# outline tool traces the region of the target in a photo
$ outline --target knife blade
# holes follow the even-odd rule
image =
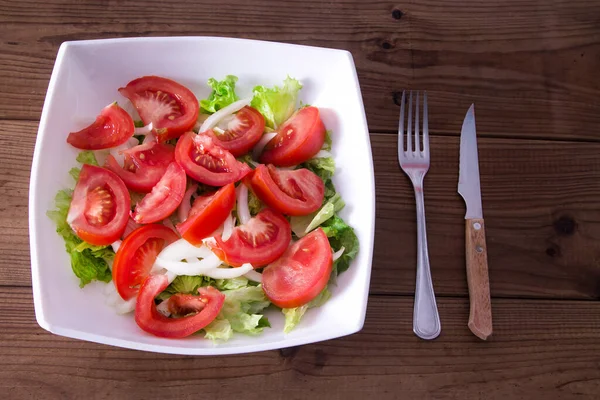
[[[467,279],[469,291],[470,305],[470,312],[468,326],[471,331],[478,337],[485,340],[492,334],[492,319],[485,229],[482,206],[475,118],[474,104],[472,104],[464,119],[461,132],[460,147],[460,159],[458,192],[463,198],[466,204],[465,225],[465,247]]]

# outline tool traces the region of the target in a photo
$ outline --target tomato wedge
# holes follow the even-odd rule
[[[112,270],[112,276],[119,294],[124,300],[128,300],[132,298],[138,293],[139,287],[148,276],[157,256],[163,248],[179,239],[178,235],[169,228],[163,225],[157,224],[151,224],[142,226],[134,231],[124,240],[116,253]]]
[[[255,109],[247,105],[237,112],[232,120],[228,123],[227,130],[219,133],[214,132],[218,129],[212,129],[205,132],[205,134],[211,137],[215,143],[231,153],[235,157],[241,156],[249,152],[260,139],[263,133],[265,126],[265,120],[263,115]]]
[[[87,150],[97,150],[111,148],[122,144],[132,137],[135,129],[134,122],[130,115],[115,102],[103,108],[93,123],[87,127],[77,132],[72,132],[68,134],[67,142],[77,148]]]
[[[188,301],[186,311],[192,311],[189,305],[194,305],[194,315],[190,315],[179,318],[169,318],[163,315],[157,310],[154,299],[160,293],[169,285],[168,278],[164,275],[151,275],[143,283],[136,302],[135,317],[136,322],[141,329],[158,337],[173,338],[181,338],[186,337],[204,328],[217,317],[223,305],[226,296],[211,286],[203,287],[199,289],[199,301],[193,303]]]
[[[67,222],[79,238],[94,245],[108,245],[121,237],[127,224],[130,205],[130,195],[124,183],[117,175],[110,171],[100,167],[84,164],[82,168],[75,188],[67,217]]]
[[[125,88],[120,88],[119,92],[131,101],[138,112],[145,125],[153,123],[153,132],[161,142],[178,137],[185,132],[192,129],[196,122],[199,112],[199,104],[194,94],[184,86],[172,80],[156,76],[144,76],[128,83]]]
[[[325,127],[320,117],[318,108],[309,106],[302,108],[295,113],[278,129],[278,133],[272,140],[268,142],[259,160],[265,164],[273,164],[277,166],[292,166],[297,165],[308,160],[318,153],[323,145],[325,138]]]
[[[195,200],[188,216],[182,223],[177,224],[176,228],[183,238],[192,244],[197,245],[201,243],[203,239],[211,235],[226,219],[235,205],[236,197],[234,184],[230,183],[217,191],[199,197]]]
[[[318,210],[321,206],[324,198],[325,188],[324,184],[321,178],[309,170],[304,168],[296,170],[279,170],[270,164],[267,166],[261,165],[254,170],[251,174],[249,180],[252,190],[259,199],[269,206],[284,214],[295,216],[307,215]]]
[[[196,135],[194,132],[187,132],[178,141],[175,152],[175,158],[179,164],[183,167],[188,176],[202,183],[212,186],[223,186],[238,181],[251,171],[250,167],[247,164],[237,161],[233,155],[228,151],[215,144],[211,137],[203,134]]]
[[[320,227],[292,245],[281,258],[266,267],[263,272],[262,279],[263,290],[271,302],[281,308],[292,308],[302,306],[317,297],[327,284],[332,270],[332,251],[326,235]]]
[[[213,251],[220,259],[233,266],[240,266],[245,263],[250,263],[256,268],[269,264],[281,256],[287,248],[291,240],[291,226],[285,217],[276,211],[267,208],[261,211],[245,224],[234,228],[230,238],[226,241],[222,240],[221,235],[215,237],[216,244],[211,246]]]
[[[168,167],[164,175],[154,187],[136,206],[132,216],[135,222],[142,224],[157,222],[171,215],[182,201],[186,188],[186,178],[185,171],[176,162],[172,162]]]
[[[106,167],[117,174],[124,182],[128,188],[134,191],[144,193],[150,192],[159,181],[166,171],[169,164],[174,161],[174,146],[154,142],[138,145],[123,152],[125,157],[124,165],[122,168],[112,155],[107,156]]]

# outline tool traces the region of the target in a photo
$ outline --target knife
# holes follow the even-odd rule
[[[470,312],[468,326],[472,333],[481,339],[486,340],[492,333],[492,319],[485,232],[485,227],[482,208],[475,119],[474,104],[472,104],[466,115],[462,126],[460,144],[460,164],[458,188],[458,192],[463,198],[466,204],[466,213],[465,217],[466,225],[465,233],[467,278],[470,302]]]

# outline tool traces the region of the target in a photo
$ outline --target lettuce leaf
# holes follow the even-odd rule
[[[291,116],[297,107],[298,97],[298,93],[302,87],[299,81],[288,76],[284,81],[282,87],[275,86],[271,89],[264,86],[258,86],[254,87],[253,92],[254,96],[250,105],[257,109],[265,118],[267,126],[275,129]]]
[[[211,278],[200,276],[196,276],[178,275],[173,281],[166,289],[157,296],[157,299],[161,300],[165,300],[177,293],[198,295],[198,289],[202,286],[207,286],[214,282]]]
[[[105,282],[110,282],[112,278],[110,270],[107,261],[113,259],[115,254],[111,246],[95,246],[85,242],[75,235],[66,220],[72,197],[72,190],[60,190],[55,197],[55,210],[51,210],[47,212],[47,216],[56,224],[56,231],[64,240],[66,251],[70,255],[71,267],[74,273],[80,280],[80,287],[83,287],[92,281],[97,280]]]
[[[213,78],[208,79],[208,84],[213,90],[207,99],[201,100],[199,103],[201,112],[211,114],[240,99],[235,92],[235,85],[238,79],[236,76],[228,75],[223,80],[219,81]]]
[[[356,256],[359,250],[359,241],[352,227],[346,224],[344,220],[336,215],[323,223],[321,227],[328,237],[331,247],[334,251],[338,250],[343,246],[345,249],[341,257],[336,260],[333,267],[334,271],[332,274],[336,275],[346,271],[349,267],[351,262]]]
[[[77,155],[76,159],[79,163],[84,164],[89,164],[95,166],[99,165],[95,156],[92,151],[82,151]],[[79,181],[79,176],[81,169],[74,166],[69,172],[75,181]]]
[[[284,332],[287,333],[291,332],[297,325],[305,313],[309,308],[320,307],[331,297],[331,293],[327,286],[326,286],[320,294],[314,299],[310,302],[302,306],[293,308],[283,309],[281,310],[285,317]]]
[[[305,216],[293,217],[290,218],[290,222],[292,230],[297,237],[300,238],[304,236],[331,218],[346,205],[339,194],[335,193],[317,212]]]

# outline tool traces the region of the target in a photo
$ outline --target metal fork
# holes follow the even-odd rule
[[[406,92],[402,94],[398,136],[398,158],[401,167],[411,180],[415,191],[417,218],[417,235],[418,249],[416,283],[413,323],[413,332],[422,339],[434,339],[441,333],[441,327],[431,276],[428,252],[424,204],[423,184],[424,178],[429,168],[430,162],[428,124],[427,95],[423,94],[423,107],[422,150],[420,141],[419,128],[419,92],[416,92],[416,96],[414,119],[414,150],[413,146],[413,91],[409,93],[406,150],[404,142],[404,132]]]

